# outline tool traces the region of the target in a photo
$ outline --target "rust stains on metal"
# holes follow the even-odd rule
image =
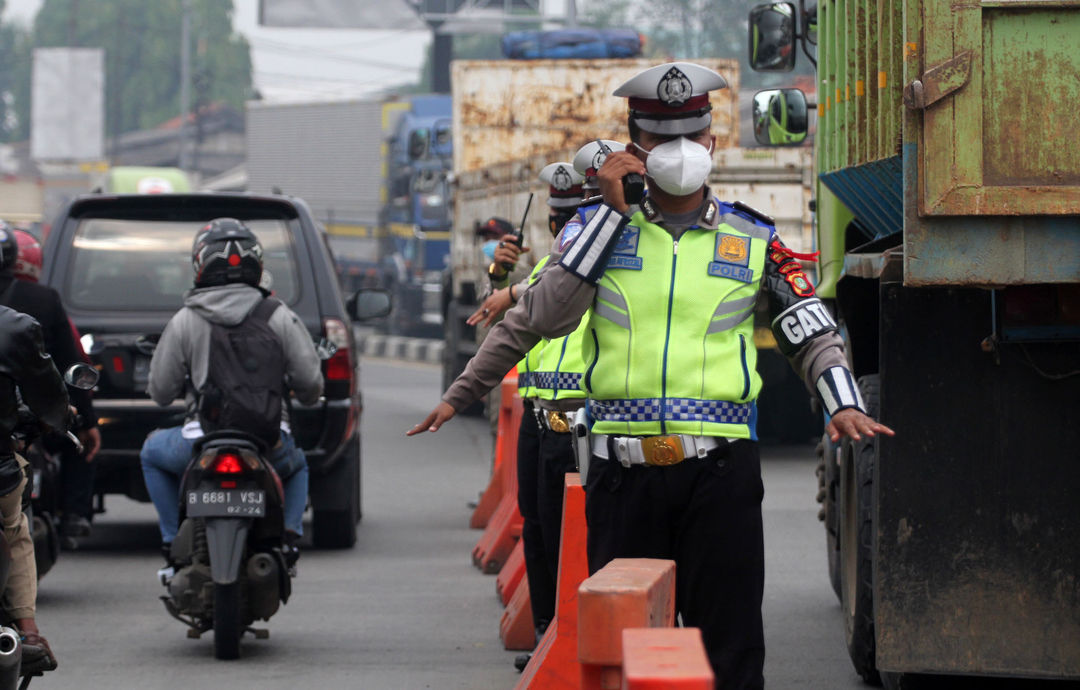
[[[496,163],[579,147],[592,138],[626,139],[627,104],[625,100],[611,95],[618,86],[642,70],[654,65],[655,60],[626,60],[468,61],[456,61],[453,66],[455,172],[459,173]],[[710,96],[713,107],[713,131],[719,149],[731,146],[737,138],[738,124],[738,62],[730,59],[705,59],[695,61],[724,75],[731,88],[712,92]]]

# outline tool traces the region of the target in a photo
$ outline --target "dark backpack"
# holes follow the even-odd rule
[[[268,324],[270,317],[281,303],[277,299],[264,298],[241,323],[231,327],[211,322],[208,374],[198,405],[198,418],[205,433],[225,429],[234,429],[253,435],[272,448],[279,441],[285,371],[285,359],[281,340]]]

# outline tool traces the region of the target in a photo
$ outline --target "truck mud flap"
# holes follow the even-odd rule
[[[876,474],[874,588],[877,666],[884,671],[1080,678],[1080,518],[1075,497],[1080,496],[1080,402],[1076,378],[1053,378],[1046,373],[1076,370],[1076,342],[1004,344],[987,353],[980,345],[993,331],[990,290],[905,287],[898,282],[883,282],[881,289],[880,354],[881,420],[896,430],[895,438],[881,438]]]

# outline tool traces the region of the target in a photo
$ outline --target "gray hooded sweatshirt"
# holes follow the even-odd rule
[[[241,323],[264,296],[259,290],[248,285],[235,283],[222,286],[192,289],[185,294],[184,307],[169,320],[156,347],[151,361],[147,392],[156,403],[163,406],[184,394],[187,409],[186,414],[185,436],[196,435],[187,433],[197,419],[196,392],[202,390],[207,380],[210,333],[210,322],[231,326]],[[311,336],[294,312],[283,304],[274,311],[267,325],[280,337],[283,348],[287,384],[301,404],[316,403],[323,391],[321,363]],[[288,429],[287,405],[283,403],[282,425]],[[195,390],[186,383],[188,375]]]

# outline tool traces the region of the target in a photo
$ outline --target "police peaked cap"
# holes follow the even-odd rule
[[[710,91],[728,87],[727,82],[721,75],[703,66],[687,62],[673,62],[649,68],[630,79],[613,92],[613,96],[629,98],[629,115],[643,131],[663,135],[675,135],[688,134],[699,131],[709,126],[711,122],[711,108],[708,95]]]
[[[596,179],[598,170],[607,155],[601,150],[601,143],[613,152],[623,151],[625,147],[622,143],[611,140],[593,140],[586,144],[578,150],[573,159],[573,166],[576,172],[585,177],[584,188],[592,190],[599,188]]]
[[[583,198],[583,188],[584,176],[576,171],[572,163],[566,162],[556,162],[548,165],[542,169],[538,178],[549,185],[549,196],[548,205],[554,208],[570,208],[577,207]]]

